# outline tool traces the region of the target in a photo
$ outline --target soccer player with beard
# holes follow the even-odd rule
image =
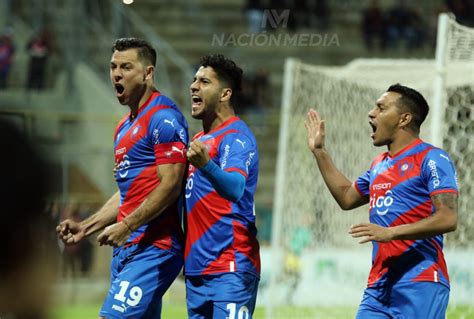
[[[258,152],[255,137],[245,123],[235,115],[234,108],[238,107],[237,98],[241,92],[242,70],[232,61],[221,55],[211,55],[201,58],[201,66],[196,73],[190,88],[192,103],[192,117],[202,121],[203,131],[195,135],[186,155],[190,163],[185,193],[186,203],[186,239],[184,272],[186,277],[188,316],[193,319],[204,318],[251,318],[255,307],[260,271],[259,245],[256,236],[254,205],[254,194],[256,189],[258,173]]]
[[[119,189],[99,211],[80,223],[69,220],[62,221],[57,229],[60,238],[67,244],[77,243],[90,235],[102,230],[97,239],[101,245],[109,245],[114,247],[111,269],[111,286],[100,312],[100,318],[160,318],[162,296],[179,273],[183,263],[183,249],[184,239],[181,226],[180,211],[181,204],[179,198],[182,190],[186,165],[186,148],[188,141],[187,122],[173,101],[163,95],[154,87],[153,82],[156,60],[156,51],[144,40],[133,38],[123,38],[115,41],[110,66],[110,77],[120,104],[130,107],[130,112],[117,126],[114,143],[116,169],[115,176]]]
[[[352,183],[337,169],[325,147],[325,124],[316,111],[310,109],[305,124],[307,130],[309,147],[315,157],[325,183],[342,209],[347,210],[369,203],[369,223],[362,223],[351,226],[349,233],[355,238],[361,238],[360,243],[373,242],[372,267],[364,294],[356,318],[419,318],[444,319],[449,299],[449,279],[443,252],[443,234],[455,230],[457,226],[457,204],[458,190],[455,168],[446,152],[422,141],[419,137],[420,126],[426,117],[429,109],[427,102],[419,92],[399,84],[391,85],[377,101],[373,109],[368,113],[369,122],[373,129],[372,139],[375,146],[388,146],[388,151],[377,156],[368,170]]]

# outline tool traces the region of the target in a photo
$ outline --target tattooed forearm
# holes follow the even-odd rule
[[[441,207],[445,206],[454,212],[457,213],[458,209],[458,195],[453,193],[443,193],[432,196],[432,201],[434,206],[438,211]]]

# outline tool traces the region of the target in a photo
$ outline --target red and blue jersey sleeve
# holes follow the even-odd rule
[[[444,151],[438,148],[434,148],[428,152],[423,160],[422,167],[422,178],[428,189],[430,196],[446,192],[457,193],[458,189],[456,171],[453,163],[448,154]]]
[[[365,172],[365,173],[358,177],[356,181],[355,180],[354,185],[356,189],[362,197],[364,197],[369,196],[370,188],[370,169]]]
[[[150,121],[148,129],[150,139],[153,146],[157,165],[179,163],[186,163],[186,148],[188,141],[187,124],[182,116],[172,109],[166,109],[155,113]]]
[[[224,138],[219,147],[221,156],[219,160],[219,165],[225,172],[238,172],[244,176],[247,179],[249,173],[248,169],[255,157],[256,151],[256,146],[250,138],[242,134],[229,134]]]

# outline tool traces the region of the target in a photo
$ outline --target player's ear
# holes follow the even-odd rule
[[[413,114],[408,112],[404,113],[400,114],[399,125],[401,128],[405,128],[411,125],[413,121]]]
[[[154,66],[150,65],[148,65],[145,70],[145,73],[144,80],[149,80],[153,78],[154,72]]]
[[[221,92],[221,96],[220,101],[223,102],[230,101],[232,94],[232,89],[230,88],[223,88]]]

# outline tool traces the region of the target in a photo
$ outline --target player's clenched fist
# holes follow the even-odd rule
[[[131,232],[127,225],[123,222],[119,222],[109,226],[105,228],[103,232],[97,237],[97,241],[102,245],[109,245],[114,247],[118,247],[123,245],[127,240],[130,236]]]
[[[57,233],[59,238],[66,244],[76,244],[84,238],[84,231],[79,223],[68,219],[66,219],[59,224],[56,228]]]
[[[210,158],[207,146],[199,140],[196,140],[191,143],[189,148],[187,152],[187,158],[190,163],[197,168],[201,168],[203,167],[209,162]]]

